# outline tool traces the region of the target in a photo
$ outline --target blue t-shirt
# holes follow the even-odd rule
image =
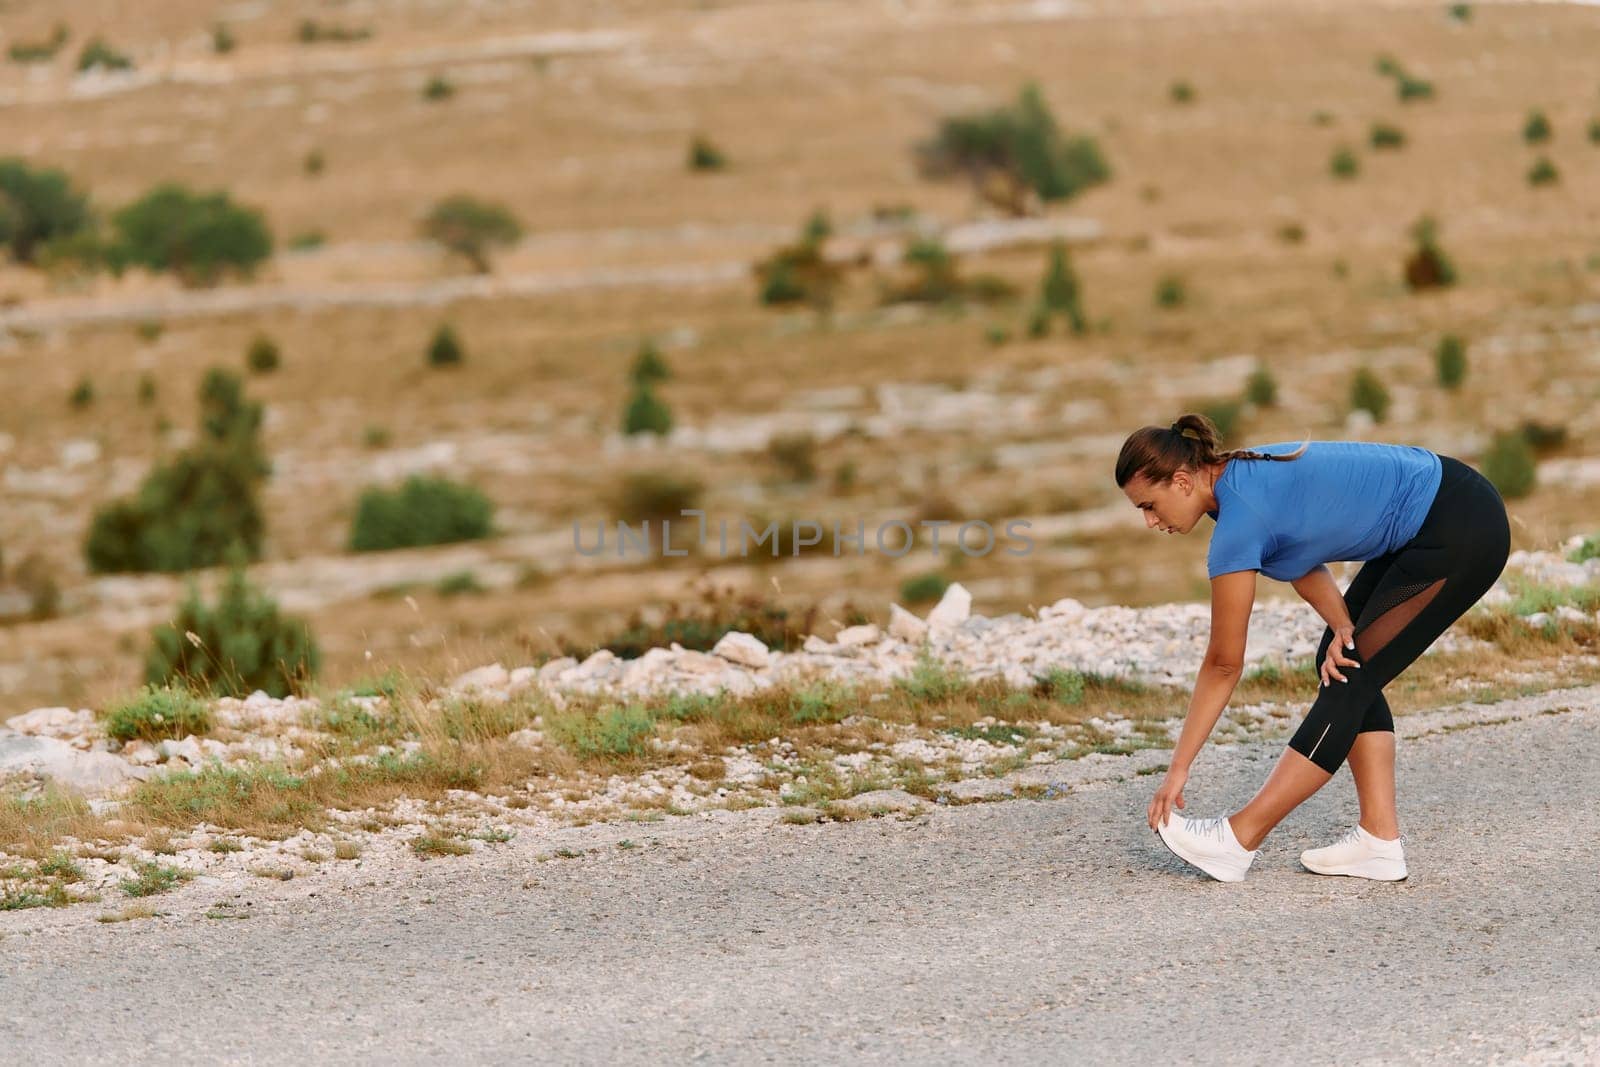
[[[1210,577],[1241,570],[1257,570],[1279,581],[1294,581],[1321,564],[1339,561],[1365,561],[1395,550],[1416,535],[1426,517],[1441,481],[1442,469],[1438,455],[1420,447],[1373,443],[1312,441],[1299,459],[1288,461],[1230,459],[1214,488],[1219,507],[1208,514],[1216,521],[1206,560]],[[1293,453],[1301,442],[1257,446],[1252,450],[1270,454]]]

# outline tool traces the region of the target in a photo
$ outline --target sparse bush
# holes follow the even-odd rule
[[[728,164],[727,158],[721,150],[705,137],[697,134],[692,139],[688,153],[688,168],[694,172],[713,172],[725,169]]]
[[[110,253],[114,266],[137,264],[156,271],[171,270],[187,286],[212,286],[229,270],[247,278],[272,252],[272,240],[260,211],[233,203],[226,191],[199,195],[178,184],[163,184],[112,216],[117,238]]]
[[[1371,414],[1375,422],[1384,422],[1390,402],[1390,397],[1387,389],[1369,368],[1363,367],[1357,371],[1352,380],[1350,388],[1350,407],[1355,410],[1364,410]]]
[[[1277,230],[1277,237],[1286,244],[1298,244],[1303,243],[1306,237],[1306,232],[1302,224],[1291,222],[1280,225]]]
[[[351,531],[348,549],[359,552],[434,545],[481,539],[491,536],[493,504],[479,489],[447,479],[412,475],[397,490],[370,487],[361,494]]]
[[[1482,473],[1506,499],[1513,499],[1528,495],[1536,486],[1536,469],[1533,452],[1522,432],[1503,432],[1495,435],[1483,460]]]
[[[73,409],[81,411],[91,406],[95,398],[95,393],[92,382],[86,375],[77,382],[69,395],[68,402]]]
[[[985,329],[984,336],[988,344],[995,347],[1003,346],[1011,340],[1011,332],[1009,328],[1001,324],[992,324]]]
[[[158,319],[146,319],[140,321],[136,326],[136,334],[143,343],[153,343],[161,337],[164,331],[164,323]]]
[[[117,884],[128,897],[146,897],[167,891],[196,876],[192,871],[151,861],[138,861],[134,863],[135,877],[131,879],[123,879]]]
[[[280,348],[271,338],[264,334],[258,334],[249,345],[247,352],[247,365],[252,372],[259,374],[269,373],[278,369],[280,365]]]
[[[1570,552],[1567,557],[1570,562],[1577,563],[1584,563],[1592,559],[1600,558],[1600,533],[1584,538],[1575,549]]]
[[[1568,435],[1565,425],[1546,423],[1531,419],[1522,421],[1519,427],[1520,433],[1537,456],[1562,449],[1566,444]]]
[[[666,471],[627,472],[607,502],[613,514],[622,521],[636,524],[651,519],[679,519],[683,510],[698,508],[704,486],[696,479]]]
[[[668,380],[671,376],[670,369],[664,360],[655,344],[647,338],[640,345],[629,373],[630,379],[634,384],[652,384]]]
[[[320,230],[310,230],[300,232],[291,237],[288,243],[289,250],[293,252],[308,252],[320,248],[326,244],[326,235]]]
[[[1401,76],[1397,81],[1397,97],[1402,102],[1433,99],[1435,93],[1433,82],[1408,76]]]
[[[197,444],[153,469],[134,496],[113,502],[95,514],[84,547],[91,572],[180,571],[222,563],[236,546],[248,558],[258,558],[264,526],[258,496],[260,483],[272,470],[259,444],[262,406],[246,400],[238,377],[215,367],[207,373],[200,390],[201,430]]]
[[[463,570],[445,575],[436,584],[435,589],[438,594],[445,597],[480,594],[488,590],[471,570]]]
[[[108,71],[117,71],[132,70],[134,65],[130,57],[116,50],[99,37],[94,37],[89,40],[81,51],[77,63],[77,71],[86,72],[96,68]]]
[[[1591,119],[1587,129],[1587,136],[1591,144],[1600,145],[1600,117],[1596,117]]]
[[[1398,149],[1403,147],[1405,143],[1405,133],[1398,127],[1383,123],[1375,123],[1370,127],[1369,142],[1373,149],[1378,150]]]
[[[436,74],[429,79],[424,86],[421,93],[424,100],[431,102],[441,102],[454,96],[456,91],[454,84],[442,75]]]
[[[22,63],[48,62],[54,58],[69,38],[69,31],[66,24],[57,22],[53,28],[51,36],[43,41],[19,41],[11,44],[8,50],[9,57],[13,62]]]
[[[221,55],[230,53],[237,47],[237,40],[227,25],[219,22],[212,27],[212,42],[214,53]]]
[[[1064,241],[1056,240],[1051,247],[1050,258],[1041,287],[1040,306],[1050,315],[1063,315],[1067,320],[1071,331],[1078,336],[1086,333],[1088,328],[1081,301],[1081,286],[1070,261],[1067,247]]]
[[[1042,302],[1034,305],[1029,312],[1026,327],[1027,336],[1032,339],[1039,339],[1048,336],[1051,317],[1049,309]]]
[[[317,672],[321,656],[307,626],[302,620],[281,616],[275,600],[249,583],[242,565],[231,567],[214,607],[204,604],[194,583],[174,620],[154,630],[153,645],[145,662],[145,681],[152,685],[178,685],[200,693],[244,697],[258,689],[278,698],[303,691]]]
[[[452,326],[447,322],[437,327],[427,349],[427,364],[431,367],[447,367],[460,365],[464,359],[464,350]]]
[[[190,690],[180,687],[146,685],[133,697],[111,707],[104,715],[104,728],[108,736],[121,741],[136,739],[155,741],[167,738],[178,739],[191,735],[204,735],[210,731],[212,724],[209,704]]]
[[[1440,339],[1435,352],[1437,379],[1442,387],[1449,390],[1459,389],[1463,383],[1468,369],[1465,344],[1460,337],[1453,334],[1447,334]]]
[[[643,755],[647,750],[647,741],[654,734],[655,723],[649,712],[639,705],[630,704],[610,708],[591,714],[576,712],[547,714],[546,730],[553,739],[581,758],[629,757]]]
[[[367,39],[373,35],[373,31],[367,27],[347,27],[339,25],[319,23],[311,19],[304,19],[297,25],[296,38],[301,44],[330,43],[352,43]]]
[[[424,237],[465,258],[477,273],[489,273],[491,269],[488,253],[491,246],[509,246],[515,244],[524,234],[521,225],[505,207],[464,195],[455,195],[437,202],[421,225],[421,232]]]
[[[365,449],[380,449],[388,446],[391,440],[390,430],[386,426],[379,424],[369,424],[364,427],[362,435],[362,444]]]
[[[1528,184],[1535,187],[1557,183],[1559,179],[1559,172],[1553,163],[1546,156],[1540,156],[1531,167],[1527,175]]]
[[[29,599],[29,618],[36,621],[54,618],[59,612],[61,596],[60,587],[54,575],[54,569],[47,558],[38,552],[30,552],[17,564],[13,576],[14,582]]]
[[[766,259],[755,263],[754,271],[760,287],[759,298],[762,305],[773,306],[804,303],[824,312],[831,308],[834,296],[843,276],[842,268],[825,257],[824,244],[831,230],[826,215],[819,211],[808,219],[796,244],[782,246]]]
[[[816,454],[817,444],[814,434],[804,431],[778,434],[769,439],[768,456],[791,482],[812,482],[817,476]]]
[[[1247,402],[1258,408],[1269,408],[1276,405],[1278,389],[1275,378],[1267,367],[1263,365],[1257,367],[1247,379],[1245,397]]]
[[[1064,136],[1036,84],[1026,84],[1014,105],[979,114],[943,119],[934,138],[916,148],[923,174],[935,178],[966,175],[980,197],[1013,214],[1028,214],[1032,200],[1047,202],[1069,199],[1088,187],[1108,181],[1112,174],[1094,138]]]
[[[154,377],[148,372],[141,372],[137,387],[136,396],[138,403],[142,406],[148,406],[153,403],[157,395],[157,387]]]
[[[958,667],[951,667],[936,659],[926,650],[918,653],[913,669],[907,674],[894,678],[895,687],[915,700],[930,702],[941,702],[956,696],[968,687],[970,681]]]
[[[1464,24],[1470,21],[1472,8],[1469,3],[1454,3],[1449,5],[1448,12],[1448,16],[1455,22]]]
[[[1157,282],[1154,299],[1157,306],[1164,309],[1174,309],[1182,307],[1186,303],[1187,295],[1183,279],[1176,275],[1168,275],[1163,277]]]
[[[648,383],[641,382],[636,384],[624,412],[622,423],[623,434],[630,436],[643,433],[651,433],[664,436],[670,433],[673,423],[671,412],[667,405],[657,397]]]
[[[1340,146],[1335,151],[1330,160],[1330,173],[1337,179],[1346,180],[1355,178],[1359,173],[1360,168],[1359,159],[1353,151],[1346,146]]]
[[[1457,277],[1454,265],[1438,244],[1436,223],[1431,216],[1423,216],[1413,225],[1411,233],[1417,245],[1405,263],[1405,277],[1408,287],[1414,291],[1438,287],[1447,287],[1455,284]]]
[[[936,602],[943,596],[950,584],[950,580],[936,570],[911,577],[902,582],[899,592],[900,599],[907,604],[918,604]]]
[[[322,174],[326,166],[325,154],[319,149],[311,149],[304,157],[302,163],[302,169],[307,176],[315,177]]]
[[[1522,131],[1522,138],[1528,145],[1548,143],[1552,136],[1552,127],[1547,117],[1542,110],[1535,109],[1528,113]]]
[[[33,264],[40,246],[87,232],[92,222],[87,196],[75,189],[64,171],[52,169],[33,169],[19,158],[0,159],[0,244],[5,244],[15,262]]]
[[[1169,97],[1175,104],[1188,104],[1194,101],[1196,94],[1191,84],[1185,80],[1178,80],[1171,83],[1169,87]]]

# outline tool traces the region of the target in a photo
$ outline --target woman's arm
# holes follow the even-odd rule
[[[1357,668],[1361,664],[1344,653],[1355,648],[1353,626],[1345,600],[1327,566],[1321,565],[1291,583],[1297,592],[1324,620],[1334,635],[1323,663],[1318,666],[1321,684],[1325,685],[1332,680],[1348,682],[1341,668]]]
[[[1182,792],[1191,764],[1216,724],[1241,676],[1257,572],[1252,570],[1223,574],[1212,580],[1212,630],[1183,726],[1163,783],[1152,801],[1147,815],[1152,829],[1163,823],[1173,807],[1184,808]]]

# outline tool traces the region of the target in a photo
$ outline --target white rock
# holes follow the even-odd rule
[[[952,583],[946,590],[940,601],[929,614],[927,624],[931,630],[935,631],[952,628],[959,625],[969,617],[972,600],[970,593],[959,583]]]
[[[1536,612],[1524,617],[1524,622],[1529,626],[1535,628],[1540,628],[1546,625],[1550,620],[1550,615],[1546,612]]]
[[[519,691],[538,684],[539,680],[539,668],[528,666],[512,669],[509,676],[509,688],[513,691]]]
[[[861,647],[877,643],[882,637],[882,632],[879,627],[874,624],[864,624],[844,628],[836,635],[835,642],[839,645],[846,647]]]
[[[716,644],[712,650],[712,654],[723,658],[731,662],[755,669],[765,668],[770,662],[770,652],[760,640],[749,634],[737,631],[728,631]]]
[[[1087,610],[1081,602],[1071,597],[1067,597],[1059,600],[1038,612],[1040,619],[1058,619],[1070,621],[1079,618],[1084,615]]]
[[[826,654],[835,651],[835,645],[813,634],[807,636],[801,648],[805,652],[815,654]]]
[[[555,682],[564,672],[577,666],[579,661],[569,656],[562,656],[549,661],[538,668],[538,676],[541,683],[547,686]]]
[[[579,680],[590,680],[608,673],[612,665],[617,658],[613,652],[608,649],[598,649],[574,669],[574,677]]]
[[[914,614],[895,603],[891,603],[888,629],[889,635],[911,644],[919,643],[927,636],[928,624]]]
[[[202,762],[203,754],[198,739],[191,735],[181,740],[165,739],[158,744],[157,749],[162,758],[170,761],[175,758],[180,758],[191,764]]]
[[[1556,608],[1556,617],[1559,621],[1574,623],[1585,623],[1589,621],[1589,616],[1584,612],[1569,605],[1561,605]]]
[[[121,757],[130,763],[143,766],[152,765],[160,761],[161,755],[154,746],[142,740],[137,739],[126,742],[122,750]]]
[[[42,707],[14,716],[6,721],[6,725],[17,732],[25,734],[60,736],[80,733],[92,727],[94,719],[93,712],[86,710],[78,711],[65,707]]]
[[[471,670],[456,678],[448,687],[452,692],[465,693],[475,690],[491,690],[502,689],[510,685],[510,674],[499,662]]]
[[[46,778],[89,795],[101,795],[114,789],[133,776],[133,768],[122,759],[109,753],[81,751],[58,739],[25,735],[0,729],[0,779],[17,776]]]

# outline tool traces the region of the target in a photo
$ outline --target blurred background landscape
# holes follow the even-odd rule
[[[1414,442],[1485,469],[1509,499],[1515,548],[1550,548],[1600,526],[1600,9],[1574,4],[877,0],[561,2],[3,0],[0,5],[0,707],[97,704],[142,682],[153,628],[173,617],[192,577],[209,596],[236,550],[252,583],[315,635],[322,680],[343,685],[391,671],[438,679],[476,666],[704,638],[736,622],[775,643],[887,616],[891,600],[921,611],[959,580],[989,616],[1065,598],[1134,605],[1205,598],[1205,535],[1156,540],[1111,480],[1115,452],[1128,431],[1201,409],[1238,445],[1315,438]],[[778,559],[580,554],[572,529],[675,514],[685,506],[731,522],[866,522],[869,552],[820,544]],[[869,531],[891,520],[1031,522],[1028,555],[952,551],[873,552]]]

